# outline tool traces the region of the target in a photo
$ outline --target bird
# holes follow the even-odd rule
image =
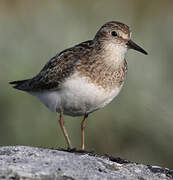
[[[147,55],[148,53],[141,47],[131,40],[131,30],[126,24],[116,21],[111,21],[104,24],[96,33],[93,39],[83,42],[72,47],[68,48],[57,54],[49,60],[37,75],[28,79],[10,82],[13,86],[13,88],[26,92],[36,97],[47,107],[53,112],[59,114],[59,123],[69,149],[73,148],[72,144],[64,124],[63,114],[75,117],[78,116],[83,116],[81,123],[81,150],[85,150],[85,129],[88,116],[93,112],[104,107],[112,101],[119,93],[124,83],[127,72],[127,63],[125,57],[128,49],[133,49]]]

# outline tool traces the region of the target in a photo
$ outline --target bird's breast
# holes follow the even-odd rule
[[[83,115],[87,113],[90,113],[105,106],[106,104],[110,103],[113,99],[113,98],[117,96],[121,89],[122,85],[120,86],[115,87],[114,89],[110,90],[109,91],[98,85],[89,81],[86,77],[70,77],[64,84],[62,88],[59,92],[60,99],[61,103],[60,103],[62,108],[64,109],[64,113],[68,115],[77,116]],[[59,111],[58,109],[57,107],[57,111]]]

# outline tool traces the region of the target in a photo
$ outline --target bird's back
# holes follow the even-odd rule
[[[77,63],[81,60],[83,59],[83,57],[91,51],[93,42],[90,40],[79,44],[71,48],[65,50],[59,53],[48,61],[48,62],[38,74],[34,77],[30,79],[15,81],[9,83],[14,85],[13,87],[19,90],[31,92],[34,91],[34,92],[48,90],[60,88],[61,84],[70,76],[73,74]]]

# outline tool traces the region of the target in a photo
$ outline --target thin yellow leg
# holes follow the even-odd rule
[[[86,123],[88,116],[89,115],[85,115],[82,121],[81,126],[81,150],[84,150],[85,148],[85,131]]]
[[[62,131],[67,143],[68,147],[68,148],[72,149],[72,145],[69,137],[65,127],[64,124],[63,117],[62,119],[63,115],[63,111],[61,110],[59,119],[59,123]]]

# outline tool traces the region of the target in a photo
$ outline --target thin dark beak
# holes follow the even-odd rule
[[[148,54],[144,49],[139,46],[131,40],[129,40],[126,45],[127,45],[129,49],[133,49],[142,53],[146,55]]]

